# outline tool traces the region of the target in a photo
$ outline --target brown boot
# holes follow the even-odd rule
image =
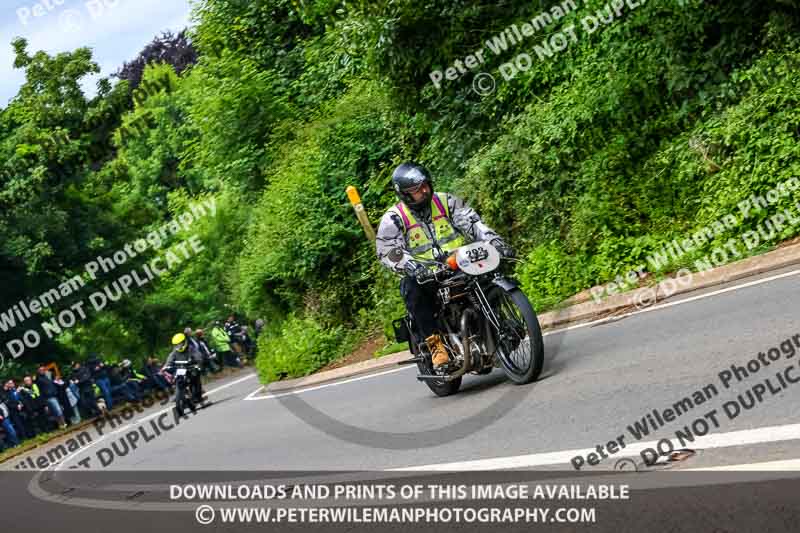
[[[432,355],[432,362],[435,369],[442,366],[449,362],[449,357],[446,349],[439,335],[434,334],[426,339],[426,342]]]

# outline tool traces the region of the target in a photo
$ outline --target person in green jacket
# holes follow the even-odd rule
[[[229,366],[241,367],[242,366],[237,355],[233,353],[230,346],[231,340],[227,332],[223,329],[222,324],[218,321],[216,321],[210,333],[210,338],[212,346],[219,356],[221,356],[223,363]]]

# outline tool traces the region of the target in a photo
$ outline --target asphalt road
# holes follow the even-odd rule
[[[549,333],[545,337],[546,364],[541,380],[526,386],[510,385],[499,370],[487,376],[465,378],[460,394],[440,399],[415,378],[416,368],[404,367],[291,391],[264,391],[251,369],[207,387],[213,405],[179,420],[167,402],[113,425],[107,421],[84,430],[80,447],[65,438],[4,464],[0,484],[5,519],[37,526],[55,521],[81,528],[138,532],[152,519],[156,530],[184,531],[197,528],[198,501],[174,500],[170,492],[174,483],[219,481],[219,475],[237,481],[322,483],[420,479],[437,484],[450,481],[507,484],[510,478],[489,479],[483,471],[499,471],[490,475],[524,475],[529,484],[548,476],[565,483],[588,471],[611,483],[629,482],[637,503],[598,502],[593,530],[616,531],[788,531],[800,528],[800,514],[795,503],[800,481],[800,326],[800,271],[785,270],[686,295],[617,317]],[[696,440],[684,444],[696,453],[684,461],[643,464],[641,450],[682,446],[675,431],[691,432]],[[273,524],[273,530],[353,531],[355,523],[309,524],[302,522]],[[416,524],[414,530],[494,530],[493,524]],[[747,402],[748,393],[761,398],[732,418],[727,413],[739,395]],[[213,530],[228,531],[266,527],[258,523],[221,524],[216,514]],[[630,426],[646,424],[648,413],[659,428],[637,438]],[[409,530],[408,524],[361,525],[363,530]],[[413,501],[416,507],[441,510],[442,500],[431,498]],[[532,504],[505,500],[487,503],[505,509]],[[394,505],[367,497],[345,505]],[[687,470],[728,467],[737,472],[694,472]],[[573,531],[576,524],[552,524],[550,530]],[[505,530],[530,530],[532,523],[506,525]],[[46,473],[25,468],[36,463],[49,465]],[[254,507],[277,505],[256,501],[245,504]],[[743,367],[735,378],[731,364]],[[328,505],[323,499],[308,506]]]
[[[800,275],[790,276],[736,289],[756,277],[727,286],[727,293],[708,295],[726,286],[691,294],[666,306],[614,321],[557,332],[545,337],[546,364],[541,380],[528,386],[516,386],[506,381],[500,369],[487,376],[465,377],[460,394],[440,399],[414,378],[416,369],[407,367],[325,386],[273,395],[261,388],[255,376],[244,374],[210,387],[213,405],[124,454],[110,446],[136,427],[128,422],[119,433],[103,427],[104,438],[89,429],[94,441],[57,466],[64,470],[83,461],[93,469],[202,470],[378,470],[419,467],[450,469],[478,469],[520,467],[572,469],[570,458],[580,454],[585,461],[597,445],[622,437],[627,446],[592,468],[611,469],[625,454],[641,459],[633,445],[669,438],[679,448],[675,432],[716,409],[715,420],[705,418],[712,441],[704,447],[701,439],[690,445],[698,454],[673,468],[693,468],[798,459],[799,428],[800,386],[788,383],[778,394],[765,393],[760,403],[730,421],[722,406],[770,377],[774,388],[782,389],[775,373],[800,362],[800,350],[792,359],[785,355],[740,381],[734,378],[726,390],[719,375],[733,364],[746,366],[748,361],[800,332]],[[636,442],[628,427],[656,408],[660,413],[711,384],[717,393],[656,431]],[[156,421],[160,405],[137,417],[145,428]],[[112,451],[104,453],[108,465],[102,465],[98,452],[103,447]],[[787,375],[800,377],[800,369]],[[703,423],[694,427],[703,434]]]

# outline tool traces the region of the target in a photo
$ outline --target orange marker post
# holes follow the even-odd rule
[[[374,229],[371,224],[361,201],[360,196],[357,190],[354,186],[347,186],[346,193],[350,202],[353,206],[358,220],[362,226],[368,239],[374,242],[376,237]]]

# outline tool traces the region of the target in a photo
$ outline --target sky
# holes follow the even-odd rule
[[[101,67],[101,74],[83,80],[84,91],[90,96],[96,94],[96,81],[115,72],[126,61],[130,61],[157,35],[167,30],[177,32],[190,24],[190,0],[0,0],[4,4],[0,11],[0,107],[6,107],[10,99],[14,97],[25,80],[24,72],[13,68],[13,52],[10,42],[17,37],[27,38],[29,54],[41,50],[52,54],[87,46],[93,50],[93,59]]]

